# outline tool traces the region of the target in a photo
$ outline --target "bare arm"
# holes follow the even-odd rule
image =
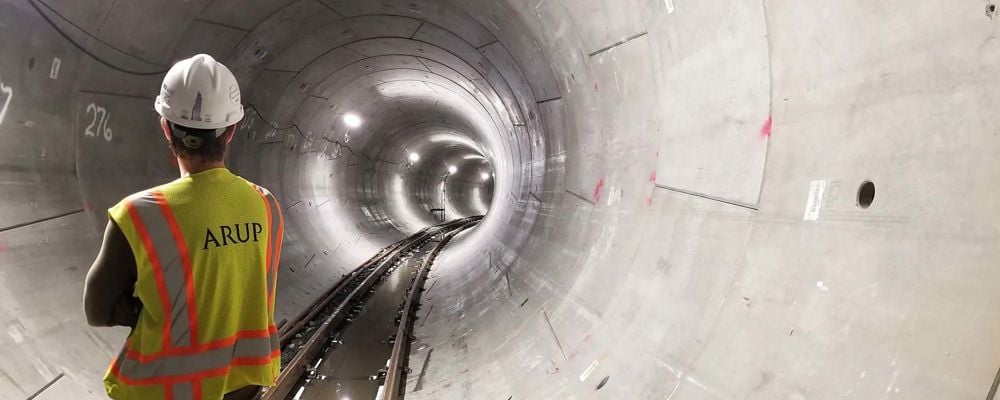
[[[134,327],[137,321],[140,302],[132,296],[137,275],[135,260],[125,236],[113,221],[108,221],[101,250],[87,275],[84,292],[84,309],[88,323],[92,326],[114,326],[118,325]]]

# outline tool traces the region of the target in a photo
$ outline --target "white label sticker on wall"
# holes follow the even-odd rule
[[[803,220],[809,220],[813,221],[818,220],[826,184],[826,180],[820,180],[818,181],[812,181],[810,185],[809,192],[805,209]]]
[[[57,57],[54,57],[51,65],[50,72],[50,76],[49,74],[50,79],[57,79],[58,77],[61,65],[61,59]]]
[[[578,377],[580,382],[583,382],[595,371],[599,364],[599,360],[594,360],[592,364],[585,370],[581,373],[582,374]]]

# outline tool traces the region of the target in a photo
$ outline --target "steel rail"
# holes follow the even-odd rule
[[[403,253],[423,243],[439,233],[451,231],[457,226],[464,226],[472,217],[426,228],[388,248],[390,251],[383,251],[353,271],[330,290],[323,300],[318,301],[293,324],[282,336],[282,346],[311,321],[339,295],[342,290],[360,278],[360,283],[354,287],[329,315],[325,317],[306,342],[301,346],[291,361],[282,370],[275,384],[257,397],[263,400],[285,399],[308,368],[308,364],[323,348],[329,338],[343,322],[355,302],[375,284],[389,268]],[[366,275],[359,273],[374,264],[372,272]]]
[[[478,223],[482,219],[476,216],[462,220],[462,224],[456,228],[444,234],[442,239],[428,254],[421,265],[411,286],[401,316],[388,366],[384,383],[384,394],[381,400],[399,400],[405,387],[404,372],[407,362],[410,344],[410,336],[415,318],[414,317],[418,307],[425,280],[432,264],[437,255],[454,236]]]
[[[409,237],[384,248],[363,263],[359,265],[343,277],[297,316],[279,330],[280,343],[283,347],[312,320],[350,283],[356,278],[358,273],[363,270],[377,264],[390,254],[401,247],[413,237],[423,233],[432,228],[428,227]]]

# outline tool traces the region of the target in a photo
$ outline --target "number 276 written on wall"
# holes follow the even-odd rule
[[[90,137],[95,137],[102,136],[107,141],[111,141],[112,137],[112,131],[108,124],[110,117],[110,113],[103,107],[90,103],[86,109],[87,114],[92,116],[92,120],[89,125],[85,128],[84,135]]]

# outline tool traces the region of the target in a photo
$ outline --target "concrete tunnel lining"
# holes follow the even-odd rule
[[[0,397],[24,398],[50,383],[39,398],[102,398],[100,377],[126,332],[86,327],[79,305],[82,278],[97,249],[105,208],[125,195],[176,176],[156,131],[151,99],[169,62],[201,51],[215,55],[238,73],[245,100],[261,112],[249,112],[229,158],[234,171],[275,191],[286,209],[287,244],[281,261],[279,318],[292,316],[345,272],[380,248],[434,221],[429,214],[448,164],[461,167],[446,189],[448,208],[460,215],[489,210],[479,227],[456,238],[435,266],[410,361],[422,387],[408,386],[409,398],[833,398],[982,399],[998,375],[1000,324],[990,306],[1000,301],[996,201],[998,125],[991,112],[997,102],[995,21],[979,2],[848,3],[624,1],[500,1],[194,0],[181,10],[167,2],[0,0],[0,295],[0,358],[22,362],[0,364]],[[366,123],[337,154],[345,132],[339,120],[348,111],[360,114]],[[858,207],[858,189],[869,180],[878,188],[869,208]],[[475,174],[487,168],[497,175],[485,186]],[[38,7],[77,47],[46,22],[32,5]],[[408,152],[419,152],[422,160],[407,167]]]

